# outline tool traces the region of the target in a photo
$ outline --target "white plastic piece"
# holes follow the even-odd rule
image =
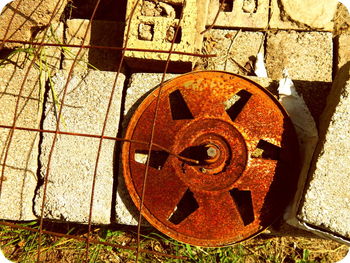
[[[260,51],[257,55],[255,65],[255,71],[254,71],[257,77],[267,78],[268,77],[266,68],[265,67],[264,58],[264,54],[261,52]]]
[[[294,126],[298,137],[301,162],[301,170],[296,194],[292,204],[287,209],[284,218],[288,224],[298,227],[300,227],[300,224],[296,217],[297,212],[303,191],[304,186],[312,158],[318,139],[318,133],[315,122],[302,96],[297,93],[293,81],[289,78],[288,71],[284,69],[283,74],[284,78],[280,80],[278,90],[279,96],[279,100],[286,110],[289,115]]]
[[[337,0],[344,5],[348,10],[349,14],[350,12],[350,0]],[[349,261],[350,263],[350,260]]]
[[[318,138],[318,134],[315,122],[302,96],[299,95],[296,90],[293,81],[289,78],[287,69],[283,73],[284,78],[279,81],[278,93],[279,95],[279,100],[284,107],[288,113],[296,129],[297,134],[300,140],[307,141],[311,138]]]
[[[0,15],[2,11],[5,6],[9,3],[13,1],[14,0],[0,0]]]
[[[3,263],[13,263],[13,262],[8,260],[4,255],[2,251],[0,249],[0,262]]]
[[[145,164],[147,163],[148,155],[149,154],[143,153],[135,153],[134,158],[135,161],[139,163]]]

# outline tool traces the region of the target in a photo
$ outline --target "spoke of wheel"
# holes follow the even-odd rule
[[[169,217],[187,189],[187,187],[175,174],[175,172],[167,161],[164,166],[159,170],[152,167],[149,168],[147,180],[148,180],[144,198],[144,207],[150,211],[154,217],[161,219],[165,222]],[[141,192],[144,175],[145,164],[134,162],[130,162],[130,171],[131,169],[133,183],[139,197],[141,196]]]
[[[216,193],[195,192],[194,195],[199,207],[196,211],[181,222],[178,226],[181,232],[191,236],[196,236],[197,238],[214,239],[222,239],[223,236],[231,235],[236,231],[242,231],[244,226],[244,225],[239,212],[237,206],[230,195],[228,191],[214,194]]]
[[[255,158],[251,160],[249,166],[248,164],[248,169],[245,171],[240,179],[237,183],[236,188],[240,190],[247,190],[251,191],[254,210],[259,212],[260,215],[260,211],[265,203],[266,197],[271,189],[271,186],[273,183],[278,163],[276,160],[269,160],[263,159]]]
[[[216,96],[212,96],[211,91],[221,87],[212,87],[208,86],[201,89],[197,89],[197,84],[193,81],[187,81],[187,84],[182,86],[179,90],[194,118],[205,117],[203,116],[221,117],[224,113],[224,106],[219,102],[224,101],[225,97],[224,98],[221,93]],[[194,92],[197,96],[192,96]],[[207,95],[211,94],[211,96]]]
[[[190,119],[186,119],[174,120],[172,117],[171,111],[169,107],[168,100],[163,98],[159,106],[159,111],[163,114],[159,116],[156,121],[157,128],[154,132],[154,138],[153,143],[158,144],[170,150],[171,145],[174,143],[174,138],[180,129],[192,120]],[[148,108],[140,117],[134,130],[133,137],[131,137],[135,140],[149,141],[151,135],[147,131],[151,130],[152,124],[155,108],[155,103],[152,103]]]

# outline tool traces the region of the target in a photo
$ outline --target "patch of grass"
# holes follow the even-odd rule
[[[143,249],[180,256],[189,258],[187,260],[166,258],[161,256],[143,253],[140,254],[139,262],[171,262],[180,263],[185,262],[214,263],[218,262],[227,263],[256,263],[289,263],[293,262],[298,263],[335,262],[344,257],[347,251],[347,247],[328,240],[288,237],[276,237],[270,238],[262,236],[228,247],[214,248],[204,248],[185,244],[171,239],[151,229],[146,229],[142,237],[140,246]],[[17,262],[36,262],[38,243],[38,233],[20,229],[15,229],[0,225],[0,247],[8,258]],[[41,247],[41,260],[48,262],[85,262],[86,242],[66,238],[61,238],[47,235],[43,235]],[[135,262],[135,251],[119,249],[103,245],[90,244],[89,251],[89,262],[93,263],[106,262]],[[102,227],[93,229],[92,238],[121,245],[136,247],[136,236],[134,228],[121,227],[117,229]],[[86,237],[86,226],[77,226],[73,228],[67,228],[59,224],[53,224],[56,232],[69,233],[82,237]],[[22,225],[37,228],[37,222],[30,222]]]

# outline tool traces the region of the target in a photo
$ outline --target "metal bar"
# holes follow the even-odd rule
[[[74,67],[80,54],[82,50],[82,47],[80,47],[74,59],[67,77],[67,80],[65,86],[63,90],[62,101],[61,99],[62,106],[60,107],[57,119],[56,132],[55,132],[48,159],[47,168],[46,173],[44,178],[43,197],[41,208],[40,223],[40,228],[38,240],[39,241],[38,250],[37,260],[39,263],[40,255],[41,242],[42,236],[43,220],[45,205],[47,190],[48,179],[50,168],[52,158],[54,150],[59,129],[60,129],[60,121],[62,113],[63,106],[67,91],[69,82],[71,77],[72,77]],[[87,28],[82,39],[82,43],[84,43],[85,42],[92,22],[95,16],[96,12],[101,0],[97,0],[97,2],[95,6],[87,27]]]
[[[131,12],[127,29],[125,36],[125,41],[120,62],[119,63],[117,70],[116,77],[115,77],[111,92],[103,125],[101,133],[101,137],[99,143],[97,154],[94,171],[93,178],[90,203],[88,223],[88,230],[86,242],[86,261],[88,261],[89,237],[90,239],[91,230],[92,216],[94,196],[96,181],[98,167],[102,146],[103,140],[102,136],[104,136],[109,114],[113,99],[118,80],[122,67],[125,55],[125,49],[127,46],[129,38],[131,22],[133,16],[136,8],[139,2],[139,0],[137,0]]]
[[[122,50],[130,51],[143,52],[160,53],[164,53],[168,54],[168,50],[147,49],[131,48],[127,48],[114,46],[110,46],[88,45],[83,45],[67,44],[47,43],[43,43],[42,46],[64,47],[80,48],[95,49],[117,50],[124,51]],[[204,54],[185,52],[177,51],[173,51],[173,54],[185,55],[189,56],[198,57],[215,57],[218,55],[214,54]],[[40,45],[37,43],[29,41],[13,40],[8,40],[5,42],[12,43],[28,44],[33,45]]]
[[[221,11],[224,9],[225,1],[226,0],[222,0],[221,5],[220,3],[219,10],[217,12],[215,17],[212,23],[208,28],[201,32],[201,34],[203,34],[209,31],[214,27],[217,20]]]
[[[0,185],[0,197],[1,199],[2,188],[2,184],[4,177],[6,165],[7,160],[14,132],[14,128],[16,125],[17,120],[18,116],[17,115],[19,107],[19,102],[23,92],[24,87],[29,75],[29,73],[33,66],[35,61],[37,59],[42,47],[41,43],[43,43],[45,39],[48,29],[48,27],[44,32],[43,37],[40,43],[39,42],[39,47],[36,51],[32,60],[28,67],[28,68],[24,76],[24,78],[20,87],[18,97],[16,103],[12,127],[9,133],[8,138],[8,144],[6,145],[6,149],[5,151],[3,164],[1,172]],[[55,14],[58,8],[60,1],[58,1],[55,7],[52,15],[49,22],[50,23],[56,15],[57,14]]]
[[[110,140],[140,144],[144,145],[149,146],[149,142],[142,141],[129,139],[115,137],[98,135],[94,134],[78,133],[59,131],[42,129],[31,128],[21,127],[14,127],[6,125],[0,125],[0,128],[19,130],[36,132],[47,133],[55,133],[65,135],[94,138],[100,138]],[[153,146],[170,154],[181,160],[197,164],[199,163],[199,161],[185,157],[184,157],[173,152],[167,148],[153,142]]]
[[[164,81],[165,81],[165,76],[167,72],[169,66],[170,60],[171,55],[172,55],[175,42],[177,36],[179,31],[180,25],[182,21],[186,4],[186,0],[183,1],[183,6],[179,20],[176,29],[174,36],[172,40],[167,59],[166,63],[158,91],[156,102],[155,111],[152,123],[151,133],[149,147],[148,152],[148,156],[151,156],[152,147],[154,138],[156,120],[157,120],[160,98]],[[141,199],[140,203],[138,223],[137,230],[137,242],[136,263],[138,262],[140,250],[140,236],[142,217],[142,212],[144,200],[145,192],[147,184],[147,177],[149,169],[150,161],[151,158],[148,158],[146,164],[143,182],[142,189]]]

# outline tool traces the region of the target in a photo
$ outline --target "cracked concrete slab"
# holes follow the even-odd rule
[[[46,197],[43,214],[45,218],[73,222],[88,223],[93,178],[99,143],[99,138],[67,135],[58,135],[49,167],[48,162],[54,134],[44,133],[41,148],[41,154],[40,158],[41,168],[40,174],[42,180],[48,172]],[[86,73],[74,74],[69,82],[66,96],[63,106],[61,102],[68,75],[65,71],[59,71],[52,79],[53,86],[48,97],[45,107],[45,118],[43,124],[43,129],[55,130],[57,123],[57,111],[59,107],[63,107],[60,130],[67,132],[100,135],[116,73],[112,72],[101,72],[91,70]],[[93,205],[92,224],[109,224],[111,216],[112,193],[115,174],[115,140],[103,140],[97,173]],[[125,76],[120,74],[111,106],[110,113],[106,126],[105,136],[116,137],[118,130],[122,92]],[[34,205],[36,215],[41,215],[41,207],[43,200],[44,190],[43,185],[39,188]]]
[[[332,91],[328,97],[327,106],[322,116],[320,131],[320,139],[314,155],[314,159],[309,174],[309,181],[305,189],[304,198],[300,206],[299,219],[310,227],[320,230],[329,236],[333,235],[347,239],[349,242],[350,236],[350,181],[349,177],[350,165],[350,130],[349,126],[350,120],[350,61],[339,72],[333,84]]]
[[[38,132],[22,130],[15,130],[13,134],[11,142],[9,144],[10,133],[10,129],[6,128],[0,128],[0,175],[4,167],[4,179],[2,185],[0,199],[0,218],[10,220],[31,220],[36,219],[33,212],[33,204],[32,202],[37,184],[37,175],[39,148],[39,136]],[[36,129],[40,128],[40,123],[42,111],[42,100],[43,84],[38,71],[34,69],[31,70],[21,92],[20,90],[26,74],[27,69],[19,69],[10,64],[0,68],[0,124],[12,127],[16,110],[17,100],[18,102],[16,127],[31,128]],[[8,148],[8,153],[5,168],[4,166],[5,156]]]

